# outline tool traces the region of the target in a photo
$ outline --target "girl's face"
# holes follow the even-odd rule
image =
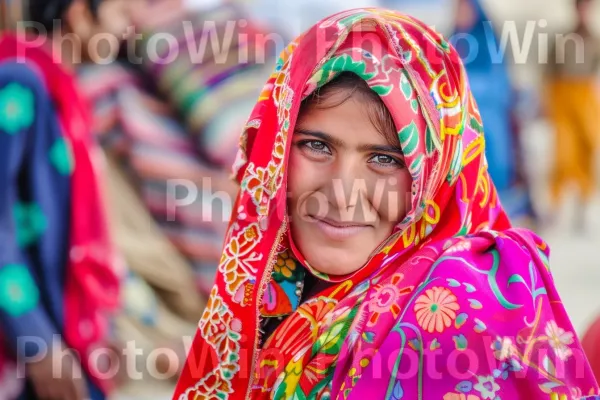
[[[406,215],[411,181],[399,143],[389,143],[371,122],[360,95],[353,94],[350,98],[335,107],[325,108],[309,107],[300,117],[294,134],[290,159],[288,188],[290,192],[289,202],[293,240],[310,266],[320,272],[332,275],[345,275],[353,272],[365,265],[372,253],[392,232],[395,226]],[[348,96],[348,92],[340,91],[327,100],[335,105]]]

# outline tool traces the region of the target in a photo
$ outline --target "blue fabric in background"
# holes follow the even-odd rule
[[[16,357],[32,357],[52,344],[53,340],[64,332],[64,286],[67,260],[69,249],[70,205],[71,199],[70,184],[73,165],[69,145],[66,141],[52,99],[35,67],[13,62],[0,63],[0,277],[0,328],[9,350]],[[96,388],[89,384],[93,399],[101,400],[105,396]],[[22,398],[36,399],[28,388]],[[24,337],[37,344],[29,346],[22,346]]]
[[[473,25],[467,29],[456,29],[450,40],[460,54],[464,61],[472,91],[479,108],[483,120],[486,143],[486,154],[489,165],[489,172],[500,194],[509,190],[516,180],[515,139],[511,117],[516,98],[508,73],[505,57],[496,57],[499,47],[499,41],[490,21],[479,0],[467,0],[474,10],[476,17]]]

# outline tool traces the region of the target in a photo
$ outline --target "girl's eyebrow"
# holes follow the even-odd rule
[[[294,133],[299,134],[306,136],[312,136],[339,147],[343,147],[345,143],[341,140],[330,135],[324,132],[306,129],[296,129]]]
[[[359,146],[359,151],[364,152],[380,152],[393,153],[398,155],[403,156],[403,153],[401,148],[397,146],[389,145],[363,145]]]
[[[345,144],[343,141],[328,134],[324,132],[320,131],[305,129],[297,129],[294,133],[306,136],[311,136],[332,144],[339,147],[343,147]],[[404,156],[401,148],[397,146],[389,145],[371,145],[365,144],[359,146],[358,150],[362,152],[378,152],[391,153],[395,154],[399,156]]]

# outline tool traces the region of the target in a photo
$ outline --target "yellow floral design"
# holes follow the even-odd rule
[[[285,279],[289,280],[295,275],[296,271],[296,263],[294,259],[290,255],[288,250],[284,252],[279,254],[276,261],[274,268],[274,273],[281,275]]]

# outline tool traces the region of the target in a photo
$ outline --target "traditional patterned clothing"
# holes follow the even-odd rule
[[[97,170],[98,154],[89,131],[90,124],[85,103],[76,91],[73,79],[48,53],[38,48],[30,48],[16,37],[6,34],[0,40],[0,184],[3,189],[0,201],[0,320],[12,356],[31,356],[51,346],[56,335],[81,355],[83,366],[91,380],[91,394],[95,400],[104,397],[98,387],[108,391],[111,387],[110,381],[98,379],[102,376],[89,362],[92,350],[107,344],[108,324],[106,312],[116,309],[119,299],[118,260],[110,244]],[[17,339],[34,336],[43,342],[42,348],[17,348]],[[21,61],[25,53],[25,63],[17,62],[17,55]],[[0,362],[0,369],[6,365]]]
[[[174,397],[178,399],[312,398],[323,399],[573,399],[597,393],[598,388],[555,289],[548,267],[548,246],[531,232],[511,228],[486,169],[482,122],[458,53],[441,36],[421,22],[401,14],[379,9],[357,9],[337,14],[318,23],[284,50],[243,133],[234,172],[241,187],[219,268],[219,274]],[[362,269],[347,276],[326,276],[310,267],[296,248],[290,235],[286,197],[287,163],[301,100],[345,71],[356,73],[379,95],[393,117],[412,182],[410,211]],[[327,285],[316,293],[303,296],[300,290],[307,274]],[[272,318],[286,318],[268,338],[260,329]]]

